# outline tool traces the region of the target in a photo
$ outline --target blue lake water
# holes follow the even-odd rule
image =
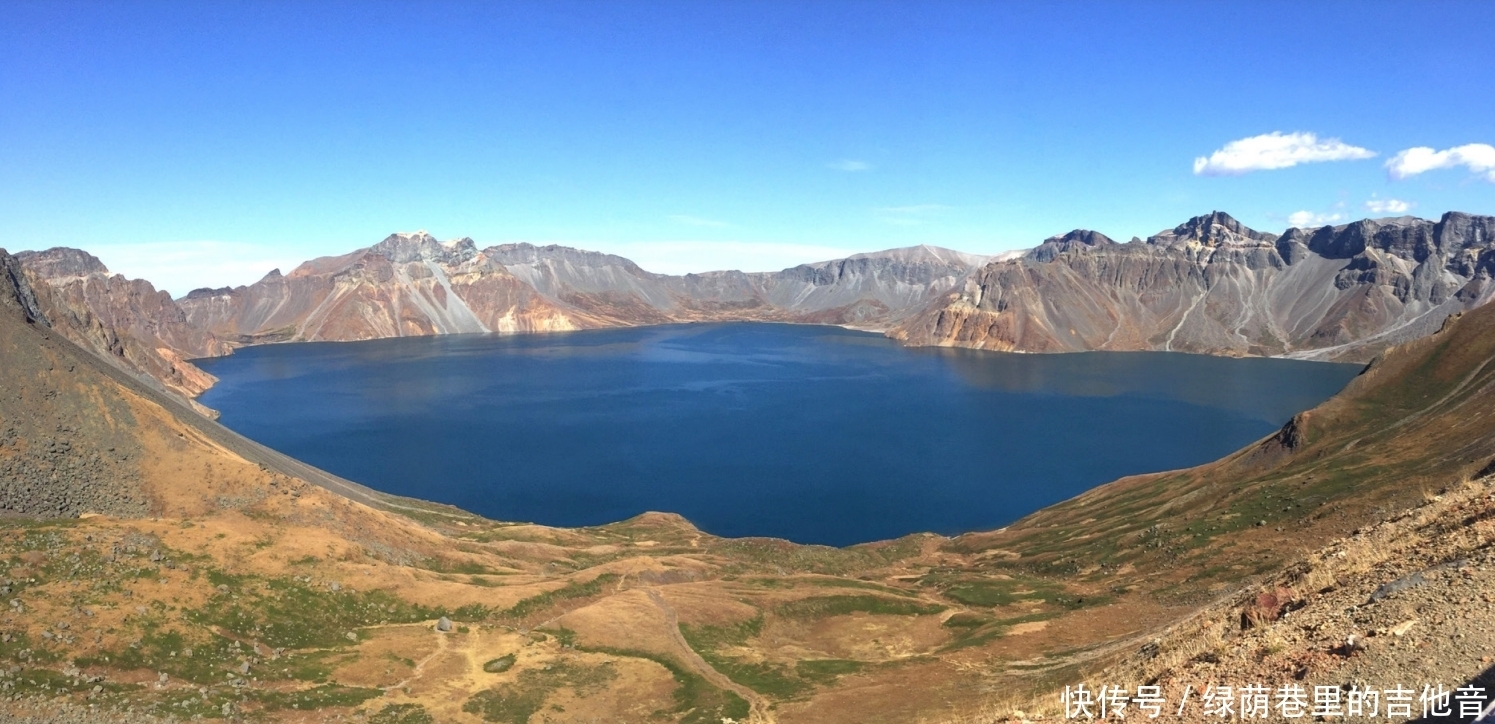
[[[574,527],[618,521],[647,510],[678,512],[709,533],[727,536],[777,536],[804,543],[844,545],[927,531],[949,534],[999,527],[1037,509],[1124,475],[1184,467],[1213,460],[1274,431],[1295,413],[1327,399],[1357,373],[1359,366],[1267,359],[1235,359],[1164,353],[1007,354],[949,349],[904,349],[879,335],[818,326],[720,323],[523,336],[470,335],[260,346],[199,364],[222,380],[200,400],[222,412],[221,422],[247,436],[333,473],[387,492],[449,503],[495,519]]]

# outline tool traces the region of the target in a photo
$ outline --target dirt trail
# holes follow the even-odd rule
[[[677,613],[655,589],[649,587],[646,591],[651,601],[666,615],[669,634],[672,641],[685,659],[684,663],[712,684],[720,688],[732,691],[748,702],[750,706],[750,714],[746,724],[775,724],[776,720],[770,708],[770,702],[756,692],[731,680],[716,670],[691,648],[680,632]]]
[[[423,675],[426,665],[448,651],[448,635],[439,633],[433,633],[437,638],[438,645],[436,650],[416,663],[414,668],[408,677],[392,685],[380,688],[386,692],[402,689]]]

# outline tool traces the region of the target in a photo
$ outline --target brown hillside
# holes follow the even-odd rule
[[[0,621],[0,711],[58,721],[91,708],[102,716],[250,717],[272,721],[480,722],[485,721],[859,722],[982,721],[1110,666],[1131,666],[1141,651],[1161,666],[1198,647],[1198,617],[1215,610],[1212,632],[1237,613],[1239,600],[1346,534],[1397,519],[1447,486],[1451,517],[1474,510],[1459,482],[1494,458],[1489,361],[1495,354],[1495,309],[1469,312],[1435,336],[1392,351],[1340,395],[1261,443],[1201,468],[1120,480],[997,531],[946,539],[927,535],[843,549],[705,535],[677,516],[653,513],[614,525],[572,530],[491,521],[440,506],[379,495],[248,442],[55,334],[9,257],[0,255],[0,505],[19,515],[0,529],[9,611]],[[1435,540],[1437,530],[1463,530],[1460,546],[1488,545],[1490,530],[1439,516],[1406,541]],[[1215,634],[1226,655],[1250,645]]]

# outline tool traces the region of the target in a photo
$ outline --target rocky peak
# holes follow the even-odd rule
[[[0,307],[13,307],[18,309],[26,321],[46,326],[50,325],[28,282],[17,257],[7,253],[4,249],[0,249]]]
[[[392,234],[369,249],[371,253],[384,257],[395,263],[405,263],[421,261],[435,261],[441,263],[458,263],[468,260],[478,252],[472,239],[466,237],[448,242],[440,242],[423,230],[412,233],[398,233]]]
[[[1065,234],[1049,237],[1044,243],[1054,242],[1070,244],[1075,243],[1083,244],[1087,246],[1103,246],[1117,243],[1102,233],[1096,231],[1083,229],[1076,229]]]
[[[192,300],[228,296],[232,294],[233,288],[225,286],[220,288],[211,288],[205,287],[192,290],[183,298]],[[278,269],[273,272],[278,275]]]
[[[41,251],[22,251],[13,256],[31,273],[46,279],[86,276],[93,273],[107,274],[108,270],[97,257],[78,249],[63,247],[56,247]]]
[[[1063,252],[1077,249],[1102,247],[1117,244],[1114,240],[1097,231],[1082,229],[1075,229],[1065,234],[1052,236],[1044,240],[1042,244],[1033,250],[1029,256],[1040,261],[1051,261]]]
[[[549,245],[541,247],[525,242],[520,242],[492,246],[484,249],[482,254],[504,266],[519,265],[541,265],[558,261],[576,267],[620,267],[632,273],[639,274],[647,273],[630,260],[619,256],[558,245]]]
[[[1171,230],[1164,231],[1148,239],[1150,243],[1166,245],[1197,243],[1207,247],[1215,247],[1225,245],[1251,245],[1274,242],[1278,237],[1274,234],[1256,231],[1242,224],[1225,212],[1214,211],[1205,215],[1194,217]]]

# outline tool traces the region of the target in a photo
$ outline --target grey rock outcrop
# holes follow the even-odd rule
[[[986,258],[925,246],[860,255],[768,273],[716,272],[678,276],[650,273],[624,257],[554,245],[506,244],[478,250],[470,238],[444,242],[420,232],[392,235],[373,246],[347,255],[309,260],[286,276],[274,271],[256,284],[232,289],[196,290],[178,301],[192,325],[238,344],[309,340],[342,340],[468,332],[524,333],[696,321],[782,321],[844,324],[880,329],[924,307],[979,266]]]
[[[190,363],[189,359],[227,353],[230,348],[212,335],[190,324],[183,311],[165,291],[157,290],[148,282],[111,274],[95,256],[76,249],[54,248],[37,252],[20,252],[14,256],[28,282],[33,302],[59,333],[114,365],[150,382],[189,398],[210,387],[217,380]]]
[[[1484,304],[1495,295],[1495,218],[1449,212],[1436,222],[1410,217],[1370,220],[1312,230],[1291,229],[1280,235],[1254,231],[1222,212],[1212,212],[1143,240],[1118,245],[1093,232],[1078,231],[1048,240],[1023,258],[991,263],[967,278],[963,289],[935,303],[897,327],[891,335],[909,344],[972,347],[1008,351],[1165,350],[1231,355],[1284,355],[1302,358],[1365,361],[1390,346],[1434,332],[1449,315]]]

